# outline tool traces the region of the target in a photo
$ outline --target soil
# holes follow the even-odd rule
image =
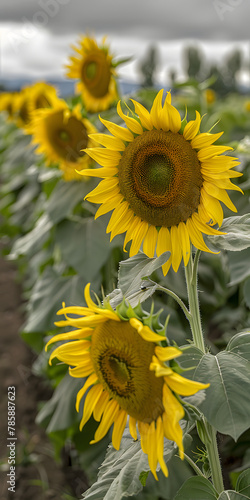
[[[33,375],[31,369],[35,356],[20,337],[19,332],[21,326],[24,322],[21,288],[16,279],[17,273],[12,263],[0,257],[0,313],[1,317],[0,330],[0,416],[0,500],[9,500],[13,498],[17,500],[57,500],[79,498],[88,485],[84,483],[81,471],[74,470],[71,466],[69,454],[64,449],[63,458],[59,463],[55,462],[52,445],[44,430],[35,424],[38,403],[47,400],[51,397],[52,391],[45,381]],[[8,402],[8,389],[13,387],[15,394],[15,439],[9,437],[7,426]],[[14,492],[9,490],[12,484],[6,481],[10,481],[10,472],[14,474]]]

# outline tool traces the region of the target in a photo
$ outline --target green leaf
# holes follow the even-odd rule
[[[239,259],[239,254],[231,251],[228,255],[228,263],[230,274],[231,281],[230,281],[229,285],[234,285],[240,283],[250,276],[250,268],[249,264],[250,260],[250,248],[241,251]]]
[[[146,481],[149,473],[149,471],[142,471],[139,476],[139,479],[143,487],[144,486],[146,485]]]
[[[250,247],[250,214],[246,214],[242,216],[235,216],[224,219],[224,220],[219,230],[228,233],[224,235],[212,235],[206,236],[206,240],[214,246],[215,248],[224,250],[233,251],[240,251]]]
[[[83,379],[76,379],[67,374],[66,374],[55,390],[51,399],[45,404],[36,417],[36,422],[40,425],[47,425],[47,432],[49,433],[70,428],[75,423],[79,420],[79,416],[75,408],[76,395],[83,385]]]
[[[10,259],[17,259],[21,255],[26,255],[30,256],[40,250],[42,246],[48,238],[51,229],[53,225],[49,219],[47,214],[43,214],[38,220],[36,225],[33,230],[28,233],[24,236],[17,239],[13,246],[13,247],[9,256]]]
[[[139,440],[135,442],[130,435],[128,429],[125,429],[120,448],[117,452],[111,445],[108,449],[106,457],[100,469],[97,480],[83,495],[84,500],[120,500],[126,497],[136,495],[141,491],[143,487],[139,478],[142,471],[145,473],[150,470],[148,463],[147,455],[142,452]],[[165,440],[164,445],[164,460],[167,463],[176,451],[176,445],[171,441]]]
[[[110,244],[109,239],[105,232],[105,225],[102,220],[95,221],[92,216],[78,221],[67,220],[63,221],[56,227],[55,236],[55,241],[60,247],[63,258],[67,264],[73,268],[81,276],[88,282],[92,282],[99,273],[101,268],[106,262],[111,252],[115,245],[119,244],[119,240]]]
[[[54,323],[57,319],[56,313],[61,307],[63,301],[69,304],[81,304],[83,301],[83,288],[85,284],[82,279],[77,276],[71,276],[63,277],[58,275],[51,267],[47,267],[41,279],[37,281],[32,292],[28,310],[28,317],[23,329],[24,332],[45,332],[54,328],[55,328]]]
[[[246,304],[249,309],[250,307],[250,278],[248,278],[245,282],[243,286],[243,293],[245,301]]]
[[[249,428],[250,400],[250,362],[243,357],[233,352],[223,351],[214,356],[210,354],[204,355],[194,373],[194,380],[205,383],[210,383],[210,387],[205,390],[206,396],[205,400],[200,403],[199,408],[203,412],[209,423],[215,427],[215,429],[224,434],[228,434],[236,440],[245,430]]]
[[[132,307],[136,306],[139,302],[143,302],[153,294],[157,287],[157,284],[147,281],[141,279],[145,277],[149,277],[152,273],[163,265],[168,259],[170,252],[166,252],[157,258],[150,258],[140,251],[138,254],[120,263],[118,274],[118,286],[124,296],[130,303]]]
[[[248,498],[250,498],[250,468],[246,469],[248,470],[243,471],[239,477],[238,478],[236,484],[236,491],[240,492],[239,493],[243,494]]]
[[[250,331],[245,330],[245,331],[239,333],[233,336],[232,338],[229,342],[226,348],[226,350],[238,355],[247,360],[250,361]]]
[[[217,496],[216,492],[209,480],[202,477],[192,477],[187,480],[179,490],[173,500],[216,500]]]
[[[55,187],[49,199],[45,208],[50,218],[55,225],[60,221],[68,216],[73,210],[76,205],[79,201],[83,200],[87,193],[88,193],[96,186],[96,181],[91,179],[90,181],[85,182],[79,181],[75,181],[67,182],[60,180]]]
[[[247,500],[249,497],[246,496],[236,492],[232,490],[228,490],[223,492],[222,492],[218,498],[218,500]]]

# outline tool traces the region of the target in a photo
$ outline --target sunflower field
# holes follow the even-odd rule
[[[233,75],[225,81],[214,71],[201,79],[193,64],[194,49],[187,52],[190,64],[186,80],[180,83],[173,76],[171,89],[155,86],[153,61],[141,65],[144,78],[136,90],[128,94],[123,93],[119,81],[119,66],[128,62],[112,54],[106,38],[99,43],[88,35],[83,35],[74,47],[66,69],[67,78],[76,80],[75,94],[66,99],[59,96],[56,88],[46,82],[37,82],[16,92],[1,92],[0,97],[0,121],[1,235],[5,244],[5,257],[17,266],[25,303],[25,321],[19,334],[35,355],[31,371],[42,378],[53,390],[52,398],[38,406],[36,423],[45,429],[51,441],[57,462],[66,444],[70,443],[72,465],[77,464],[87,478],[77,497],[61,491],[61,499],[118,500],[129,497],[140,500],[250,500],[250,109],[250,99],[238,89]]]

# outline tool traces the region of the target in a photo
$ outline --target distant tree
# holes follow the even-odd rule
[[[195,47],[188,47],[184,52],[184,62],[186,71],[189,78],[193,78],[199,80],[199,82],[201,78],[202,60],[202,55],[199,49]]]
[[[155,73],[157,68],[158,60],[158,51],[156,47],[155,46],[151,46],[148,50],[144,59],[139,63],[138,68],[140,72],[142,77],[141,84],[144,87],[153,87],[155,83]]]

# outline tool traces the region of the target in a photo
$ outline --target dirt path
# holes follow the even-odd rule
[[[68,474],[63,471],[60,465],[54,462],[52,447],[44,431],[35,425],[35,419],[37,412],[37,403],[42,400],[47,400],[50,396],[50,389],[46,386],[44,381],[34,376],[31,372],[32,361],[34,361],[34,356],[19,336],[18,332],[23,322],[20,286],[16,282],[16,274],[15,267],[10,263],[0,258],[0,396],[0,500],[7,500],[11,499],[20,500],[43,500],[47,499],[60,500],[67,498],[64,494],[73,494],[74,489],[69,486],[66,478]],[[7,427],[8,395],[8,387],[10,396],[15,392],[15,439],[10,438]],[[13,485],[15,492],[7,490]],[[8,409],[13,412],[13,407]],[[14,483],[8,483],[11,479]]]

